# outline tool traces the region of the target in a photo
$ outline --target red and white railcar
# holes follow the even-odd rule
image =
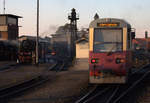
[[[89,81],[90,83],[103,84],[122,83],[126,83],[129,74],[132,67],[132,38],[135,36],[133,32],[132,31],[130,24],[125,21],[121,19],[111,18],[104,18],[100,19],[98,18],[96,19],[90,23],[89,30],[89,76]]]

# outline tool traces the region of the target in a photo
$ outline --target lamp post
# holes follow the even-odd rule
[[[39,46],[39,0],[37,0],[37,31],[36,44],[36,63],[38,66],[39,62],[39,54],[38,50]]]

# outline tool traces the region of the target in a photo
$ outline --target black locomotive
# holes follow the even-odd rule
[[[19,56],[18,60],[19,58],[19,63],[30,63],[35,64],[36,60],[36,38],[31,38],[33,39],[28,38],[26,39],[21,41],[19,47]],[[49,53],[50,49],[50,42],[46,41],[48,40],[40,39],[39,42],[39,50],[38,48],[39,56],[39,62],[46,62],[46,55]]]

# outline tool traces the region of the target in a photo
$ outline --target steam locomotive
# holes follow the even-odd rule
[[[28,37],[24,40],[20,41],[19,49],[19,53],[17,54],[19,54],[18,59],[19,59],[19,63],[30,63],[35,64],[36,62],[36,38],[32,38]],[[38,53],[39,57],[39,62],[46,62],[46,53],[47,55],[50,49],[50,42],[46,40],[42,39],[40,39],[39,42],[39,50],[38,48],[39,55]]]

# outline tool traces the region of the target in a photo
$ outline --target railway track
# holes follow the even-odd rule
[[[19,64],[16,63],[16,64],[5,65],[0,67],[0,72],[5,71],[12,70],[10,69],[15,69],[21,65]]]
[[[41,74],[40,74],[36,76],[29,80],[23,81],[21,82],[23,83],[19,83],[17,84],[6,88],[0,89],[0,103],[7,103],[7,101],[15,96],[16,96],[23,93],[23,92],[28,90],[32,88],[40,85],[44,83],[49,80],[48,75],[46,75],[43,73]],[[61,64],[56,64],[52,66],[51,69],[55,69],[60,67],[61,69],[62,64],[60,65]]]
[[[150,103],[150,83],[147,83],[147,87],[146,85],[145,90],[143,93],[143,95],[141,95],[139,99],[138,98],[137,103]]]
[[[50,71],[54,71],[58,72],[63,70],[65,66],[65,63],[63,62],[57,62],[57,63],[53,65],[53,66],[49,68]]]
[[[113,85],[111,86],[98,86],[92,90],[79,100],[74,103],[109,103],[109,102],[111,99],[117,92],[119,88],[118,86]]]
[[[48,79],[46,77],[38,76],[36,77],[33,78],[33,79],[25,81],[22,83],[15,85],[11,87],[5,88],[0,90],[0,103],[4,103],[8,101],[8,99],[12,98],[16,95],[17,96],[19,94],[23,93],[24,91],[36,86],[37,86],[47,81]]]
[[[145,90],[147,82],[150,80],[149,74],[150,76],[150,71],[146,68],[149,68],[150,66],[147,66],[144,68],[148,70],[142,75],[142,74],[135,76],[135,72],[132,76],[128,84],[120,85],[107,85],[103,87],[104,86],[96,86],[98,87],[92,90],[83,97],[74,103],[150,103],[150,92],[149,94],[150,88],[150,83],[146,93],[145,98],[143,96],[143,98],[139,100],[139,99]],[[142,102],[144,101],[149,101],[147,102]],[[149,80],[146,80],[147,79]]]
[[[138,100],[137,98],[137,103],[150,103],[150,81],[149,83],[150,79],[150,77],[149,75],[145,81],[143,81],[143,88],[142,86],[143,90],[139,96]]]

